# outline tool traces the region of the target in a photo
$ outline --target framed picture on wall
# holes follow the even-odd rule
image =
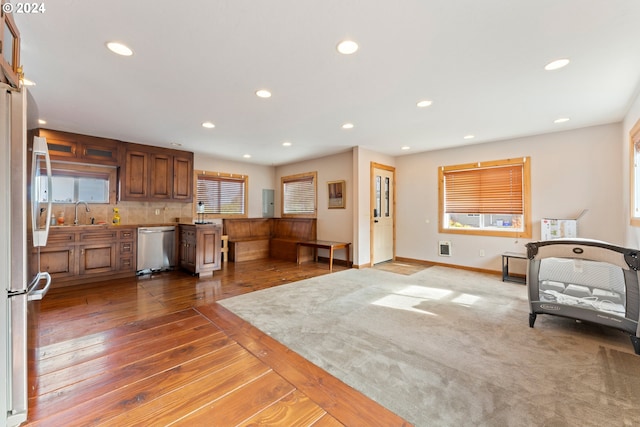
[[[328,182],[328,208],[330,209],[345,208],[346,194],[346,183],[343,179],[338,181],[332,181]]]

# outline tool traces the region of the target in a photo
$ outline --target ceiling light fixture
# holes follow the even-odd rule
[[[171,142],[170,145],[173,146],[177,147],[181,147],[182,145],[181,143]]]
[[[202,127],[209,129],[211,129],[215,127],[215,126],[216,125],[209,121],[202,123]]]
[[[256,95],[261,98],[269,98],[272,96],[271,92],[265,89],[262,89],[255,92]]]
[[[286,141],[281,144],[286,147],[289,147],[293,144],[290,142]]]
[[[564,118],[559,118],[555,120],[554,119],[554,123],[563,123],[569,121],[570,119],[566,117],[562,117]]]
[[[251,158],[251,155],[249,154],[244,154],[243,157],[246,158]]]
[[[462,138],[466,140],[467,140],[475,138],[475,135],[474,135],[468,134],[470,135],[466,135]]]
[[[427,107],[432,105],[432,101],[428,100],[421,100],[423,101],[419,101],[416,105],[418,106],[416,107],[422,108]]]
[[[345,40],[340,42],[337,46],[337,51],[342,54],[347,55],[353,54],[357,51],[359,47],[357,43],[353,41],[349,40]]]
[[[342,129],[352,129],[354,128],[354,124],[352,123],[346,123],[342,125]]]
[[[403,146],[402,145],[401,150],[408,150],[411,148],[408,146]]]
[[[43,125],[47,123],[47,121],[42,119],[38,119],[38,123],[42,125]]]
[[[548,71],[556,70],[564,67],[570,63],[569,59],[559,59],[551,62],[546,65],[545,65],[544,69]]]
[[[110,42],[106,43],[107,48],[114,53],[115,53],[122,56],[131,56],[133,55],[133,51],[127,46],[121,43],[117,42]]]

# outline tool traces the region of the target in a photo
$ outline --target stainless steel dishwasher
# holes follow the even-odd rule
[[[159,271],[170,270],[174,268],[175,264],[175,226],[159,226],[157,227],[138,227],[138,234],[137,257],[137,274],[140,275]]]

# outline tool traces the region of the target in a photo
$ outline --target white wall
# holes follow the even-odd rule
[[[624,246],[631,248],[640,248],[640,227],[631,227],[630,222],[631,213],[630,198],[630,166],[631,162],[630,155],[630,145],[629,133],[631,129],[640,118],[640,95],[638,95],[628,112],[623,122],[623,134],[621,139],[622,163],[622,178],[623,188],[622,193],[624,197],[623,210],[623,223],[625,226],[625,242]]]
[[[370,261],[370,163],[374,162],[396,167],[396,256],[492,270],[501,270],[500,254],[506,251],[523,252],[525,242],[540,239],[540,220],[544,217],[570,218],[576,216],[584,209],[590,210],[579,222],[579,237],[592,238],[632,247],[640,247],[640,231],[629,226],[628,181],[628,131],[640,116],[640,96],[623,123],[598,126],[569,131],[395,157],[388,156],[359,147],[345,153],[276,167],[229,161],[195,155],[195,169],[249,175],[249,217],[260,217],[262,213],[262,188],[274,189],[276,216],[280,216],[280,177],[312,171],[318,172],[318,239],[352,242],[352,259],[355,266],[368,266]],[[533,239],[523,239],[445,234],[438,233],[438,207],[437,166],[519,157],[531,156]],[[328,209],[326,182],[345,179],[347,191],[346,209]],[[437,256],[437,243],[440,239],[452,241],[453,254],[450,258]],[[335,257],[345,259],[340,250]],[[485,256],[479,257],[480,250],[484,250]]]
[[[281,216],[281,200],[280,177],[309,172],[317,172],[317,186],[318,190],[317,197],[318,208],[317,213],[317,239],[322,240],[353,242],[354,192],[353,169],[353,155],[351,151],[345,153],[275,167],[275,192],[276,216]],[[328,209],[328,190],[327,181],[346,180],[346,196],[345,209]],[[342,251],[336,251],[335,259],[346,259]],[[325,251],[319,251],[320,256],[329,256]]]
[[[620,245],[624,243],[624,228],[621,224],[623,202],[620,152],[621,124],[611,124],[569,131],[409,155],[396,158],[397,174],[397,256],[491,270],[501,270],[501,254],[506,251],[524,252],[524,243],[540,239],[540,219],[545,218],[573,218],[584,209],[590,210],[578,223],[578,237],[603,240]],[[533,238],[528,240],[511,238],[459,235],[438,233],[438,167],[472,162],[504,159],[527,156],[531,157],[531,187]],[[439,239],[452,241],[452,257],[440,257],[437,253]],[[482,249],[486,256],[479,256]]]
[[[236,162],[195,154],[194,157],[194,170],[197,174],[200,171],[208,171],[248,175],[248,217],[257,218],[262,217],[262,189],[270,189],[277,190],[274,185],[275,179],[275,169],[271,166],[258,165],[240,162]]]

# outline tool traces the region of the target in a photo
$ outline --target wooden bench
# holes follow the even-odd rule
[[[243,218],[241,219],[223,219],[224,234],[228,236],[228,252],[229,260],[235,262],[252,260],[265,258],[269,258],[269,242],[271,235],[271,218]]]
[[[310,218],[246,218],[236,219],[223,219],[224,234],[228,236],[229,260],[235,262],[267,258],[271,257],[296,262],[297,256],[297,243],[301,241],[316,240],[316,219]],[[301,260],[313,260],[313,254],[310,250],[301,253]]]
[[[302,241],[315,240],[317,235],[316,224],[316,219],[300,218],[273,218],[272,229],[272,236],[269,243],[270,249],[270,256],[274,258],[286,260],[294,262],[298,259],[297,250],[297,244]],[[313,259],[313,250],[301,251],[300,257],[302,261]]]

